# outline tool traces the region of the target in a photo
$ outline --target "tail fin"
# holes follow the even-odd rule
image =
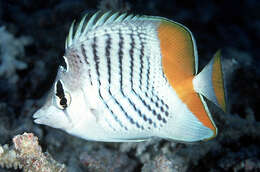
[[[223,77],[221,61],[221,54],[220,50],[218,51],[217,51],[213,58],[208,64],[199,74],[194,77],[193,82],[193,86],[195,91],[203,95],[211,101],[218,106],[225,112],[226,112],[226,103],[225,90]]]

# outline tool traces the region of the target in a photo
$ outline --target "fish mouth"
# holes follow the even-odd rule
[[[65,130],[68,128],[74,127],[73,126],[73,124],[70,118],[70,121],[67,116],[65,119],[64,114],[65,113],[60,113],[56,111],[54,107],[48,107],[51,109],[46,110],[46,108],[43,108],[36,111],[32,116],[34,123],[38,124],[45,125],[55,128],[57,128]]]
[[[46,116],[42,111],[40,108],[39,110],[38,110],[34,113],[32,117],[33,117],[34,121],[34,123],[41,124],[42,124],[45,119],[46,121]]]

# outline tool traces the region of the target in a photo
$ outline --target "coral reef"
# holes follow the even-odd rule
[[[21,169],[22,167],[22,166],[17,157],[18,156],[15,150],[14,149],[10,149],[8,145],[3,145],[5,146],[0,146],[0,166],[3,167],[8,168]]]
[[[126,171],[133,171],[136,165],[136,162],[128,158],[127,155],[121,153],[117,153],[109,150],[107,149],[103,149],[98,151],[90,153],[86,152],[83,152],[80,156],[80,160],[83,165],[90,171],[111,171],[115,172]]]
[[[42,0],[34,1],[22,0],[16,1],[6,0],[0,2],[0,120],[0,151],[0,157],[2,158],[0,172],[19,171],[25,161],[17,158],[19,153],[15,146],[9,146],[5,145],[16,135],[26,132],[35,134],[40,139],[43,149],[50,153],[56,161],[66,164],[67,171],[75,171],[79,172],[88,171],[159,171],[163,170],[180,171],[260,171],[260,109],[259,105],[260,99],[260,63],[259,59],[260,21],[260,1],[245,1],[241,0],[219,1],[181,1],[169,0],[159,1],[154,0],[126,1],[116,0],[110,1],[104,0],[100,1],[90,0]],[[140,143],[103,143],[91,142],[80,139],[53,128],[34,124],[31,115],[43,104],[46,94],[53,83],[59,63],[64,52],[64,44],[67,32],[72,21],[79,18],[86,12],[96,11],[97,7],[103,9],[115,9],[142,14],[163,16],[186,25],[193,33],[197,43],[199,56],[200,69],[208,62],[217,49],[222,49],[223,61],[223,69],[228,92],[228,113],[219,112],[212,103],[210,108],[219,130],[218,136],[211,141],[194,144],[177,143],[169,140],[154,139]],[[41,150],[36,146],[38,141],[33,139],[28,135],[16,137],[15,142],[26,150],[26,145],[20,144],[23,139],[33,142],[36,147],[30,151]],[[41,152],[36,155],[49,160],[49,156]],[[19,152],[26,156],[26,151]],[[29,167],[34,168],[32,163]]]
[[[144,164],[144,166],[142,168],[142,172],[176,172],[185,171],[183,168],[181,171],[181,168],[183,167],[179,166],[179,161],[177,165],[174,165],[174,161],[167,159],[164,155],[160,155],[153,158],[155,159]]]
[[[24,62],[20,60],[19,56],[24,56],[24,46],[28,45],[33,41],[28,37],[13,38],[15,37],[7,31],[6,31],[5,27],[0,27],[0,73],[0,77],[4,77],[8,78],[12,77],[12,78],[13,82],[17,81],[17,76],[13,77],[16,73],[15,71],[18,70],[23,70],[27,68],[27,64]]]
[[[36,137],[31,133],[25,133],[22,135],[18,135],[13,138],[14,148],[9,148],[9,146],[8,145],[0,146],[0,166],[8,168],[21,169],[21,168],[26,172],[64,172],[66,171],[65,165],[57,163],[48,153],[43,153],[41,148],[38,142],[38,138]]]

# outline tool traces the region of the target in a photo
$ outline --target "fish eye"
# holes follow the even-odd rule
[[[56,89],[55,98],[57,107],[63,110],[67,108],[70,105],[71,101],[71,97],[69,93],[65,91],[64,91],[62,83],[59,79],[56,83]]]
[[[58,108],[63,110],[67,108],[70,104],[71,102],[71,98],[69,93],[65,92],[64,97],[60,97],[56,96],[56,104]]]

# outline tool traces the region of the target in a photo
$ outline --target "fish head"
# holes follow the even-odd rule
[[[75,82],[80,80],[76,74],[71,72],[73,71],[68,72],[64,67],[60,66],[58,70],[57,76],[53,85],[47,97],[45,104],[38,110],[34,113],[33,117],[35,123],[40,124],[46,125],[51,127],[60,129],[64,130],[68,132],[72,130],[72,128],[76,126],[84,118],[92,117],[92,115],[85,115],[92,112],[89,109],[86,105],[86,103],[83,91],[79,85],[80,82]],[[95,120],[93,119],[85,119],[88,121]]]

